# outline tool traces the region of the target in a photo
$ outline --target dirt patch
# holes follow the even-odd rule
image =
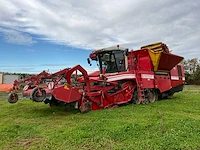
[[[44,140],[46,139],[39,137],[35,137],[31,136],[33,137],[28,137],[23,139],[19,139],[17,140],[12,142],[9,147],[2,149],[5,150],[9,150],[14,148],[17,149],[15,148],[24,149],[28,149],[34,146],[34,148],[40,147],[39,146],[40,144],[46,141]]]

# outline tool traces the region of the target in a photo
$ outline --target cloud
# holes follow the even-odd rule
[[[92,73],[96,71],[99,71],[99,68],[97,67],[86,67],[85,70],[86,70],[88,74]]]
[[[52,67],[59,66],[72,66],[76,64],[64,63],[62,64],[42,64],[39,66],[48,66]]]
[[[67,1],[57,0],[56,2],[47,0],[48,1],[29,1],[19,0],[17,1],[11,0],[1,2],[0,9],[0,23],[2,27],[11,29],[11,33],[2,31],[4,35],[4,38],[7,42],[20,44],[25,43],[33,44],[34,40],[28,35],[39,35],[41,39],[51,42],[85,49],[94,49],[121,44],[130,48],[139,49],[141,45],[145,45],[151,43],[161,41],[167,43],[168,47],[173,50],[176,54],[184,54],[188,52],[193,54],[189,57],[200,56],[200,52],[196,51],[198,48],[200,29],[200,19],[198,15],[200,14],[200,1],[193,1],[183,0],[179,1],[169,0],[159,0],[155,1],[143,0],[100,0],[102,1],[92,0],[77,1],[71,0]]]
[[[35,52],[35,50],[33,49],[27,49],[24,51],[29,52]]]
[[[77,64],[69,63],[56,63],[54,64],[43,64],[27,65],[0,65],[1,70],[4,70],[4,72],[10,72],[17,73],[15,72],[26,73],[39,73],[43,70],[47,70],[52,73],[56,72],[65,68],[69,68],[74,66],[75,65]]]
[[[52,67],[61,66],[74,66],[75,64],[70,63],[72,64],[68,63],[56,63],[54,64],[42,64],[28,65],[0,65],[0,67],[15,68],[21,67],[22,68],[38,67],[41,66],[51,67],[52,65]]]
[[[14,44],[25,45],[30,45],[34,43],[35,43],[37,42],[33,40],[31,36],[25,33],[10,29],[6,29],[0,28],[0,32],[2,33],[3,38],[5,42]]]

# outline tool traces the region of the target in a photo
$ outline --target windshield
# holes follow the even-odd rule
[[[109,52],[105,52],[98,55],[98,61],[100,69],[100,72],[103,73],[113,73],[118,72],[125,71],[125,67],[124,54],[122,51],[107,51]]]

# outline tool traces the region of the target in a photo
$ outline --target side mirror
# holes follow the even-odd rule
[[[89,55],[90,59],[95,60],[97,60],[97,57],[95,53],[92,53]]]
[[[87,61],[90,66],[92,65],[89,58],[87,58]]]

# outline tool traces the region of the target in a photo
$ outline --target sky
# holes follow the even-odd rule
[[[166,44],[173,54],[182,56],[186,59],[196,58],[200,59],[200,16],[200,0],[158,0],[154,1],[146,0],[68,0],[65,1],[61,0],[52,1],[54,0],[2,0],[0,4],[0,72],[33,73],[35,74],[47,70],[51,73],[58,71],[65,68],[72,67],[76,65],[80,65],[85,68],[89,73],[97,69],[96,62],[90,66],[86,63],[90,53],[94,50],[117,45],[131,49],[139,49],[141,46],[157,42],[162,42]]]

